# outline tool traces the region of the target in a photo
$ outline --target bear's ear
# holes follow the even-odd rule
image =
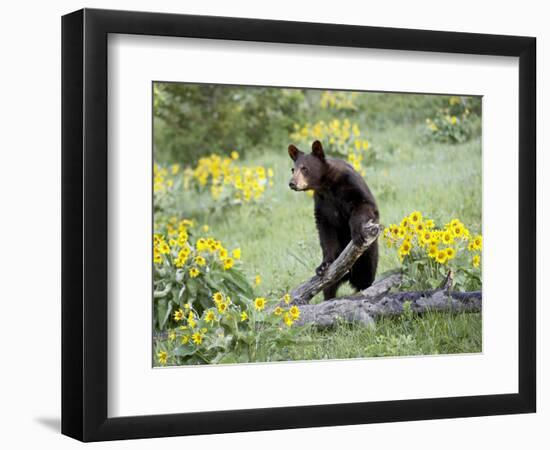
[[[313,142],[312,147],[312,154],[317,157],[321,160],[323,161],[325,160],[325,156],[324,151],[322,145],[320,141],[317,140]]]
[[[288,152],[290,157],[293,161],[297,161],[296,160],[300,154],[303,154],[299,149],[292,144],[288,146]]]

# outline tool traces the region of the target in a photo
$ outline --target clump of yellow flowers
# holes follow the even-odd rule
[[[155,326],[156,330],[164,330],[172,324],[176,317],[169,313],[183,302],[188,301],[192,303],[197,301],[198,309],[203,311],[199,301],[210,293],[212,283],[224,283],[233,294],[239,294],[253,292],[241,269],[242,249],[237,246],[228,247],[220,240],[209,234],[210,228],[205,224],[199,227],[194,220],[171,217],[159,221],[154,224],[153,245],[154,290]]]
[[[313,124],[307,123],[303,125],[295,124],[294,131],[289,138],[295,141],[300,142],[305,145],[315,140],[319,140],[325,145],[329,152],[336,153],[346,157],[349,164],[362,175],[366,175],[362,164],[374,159],[375,156],[368,140],[364,138],[358,124],[347,119],[341,120],[336,118],[328,121],[321,120]]]
[[[278,300],[269,300],[263,297],[257,297],[251,302],[233,302],[230,296],[220,291],[215,291],[210,298],[210,306],[200,313],[189,302],[176,309],[172,315],[177,326],[167,331],[165,338],[156,344],[156,361],[158,365],[166,365],[170,362],[177,364],[192,364],[242,362],[253,360],[258,356],[254,353],[259,339],[264,335],[275,334],[275,341],[287,342],[299,331],[290,329],[300,317],[300,309],[295,305],[290,305],[291,298],[288,293]],[[268,342],[274,342],[272,337]]]
[[[154,325],[156,332],[161,334],[155,344],[155,361],[158,365],[220,363],[272,360],[283,360],[286,356],[285,350],[303,331],[303,327],[294,326],[300,318],[300,309],[291,303],[291,297],[288,293],[281,297],[259,295],[255,290],[260,289],[261,275],[245,275],[241,270],[241,257],[246,253],[236,246],[229,247],[216,237],[213,228],[190,219],[181,219],[170,217],[159,219],[154,225],[153,245]]]
[[[240,158],[238,152],[232,151],[230,157],[222,157],[216,154],[212,154],[207,157],[200,158],[195,168],[189,173],[198,186],[200,190],[208,189],[213,199],[218,200],[226,199],[231,203],[248,203],[252,201],[258,201],[264,194],[266,189],[273,186],[273,179],[274,173],[272,169],[261,166],[238,166],[234,163]]]
[[[195,167],[187,167],[183,168],[178,164],[163,166],[155,162],[153,166],[153,190],[156,195],[161,195],[179,189],[187,191],[194,187],[201,192],[207,191],[215,202],[224,201],[231,204],[247,203],[260,200],[268,188],[272,187],[274,174],[273,169],[262,166],[240,166],[235,163],[239,160],[239,152],[233,151],[226,157],[215,154],[199,159]]]
[[[471,121],[472,117],[468,105],[469,99],[453,96],[448,98],[448,106],[439,110],[439,112],[432,118],[426,118],[426,130],[429,137],[437,141],[444,142],[452,142],[457,143],[466,141],[471,136]]]
[[[357,110],[357,106],[355,104],[355,100],[359,94],[357,92],[353,92],[331,91],[324,91],[321,95],[319,103],[322,109],[350,110],[354,111]]]
[[[153,165],[153,191],[156,193],[162,193],[171,191],[177,183],[177,177],[180,173],[181,169],[179,164],[174,164],[164,167],[155,162]]]
[[[385,244],[388,248],[396,249],[399,259],[412,277],[419,281],[423,278],[432,278],[435,283],[448,267],[457,272],[466,273],[465,277],[472,276],[480,279],[475,270],[479,270],[481,261],[482,237],[479,233],[475,235],[456,217],[441,227],[437,227],[432,219],[424,217],[420,211],[414,211],[407,215],[397,224],[391,224],[384,229],[383,236]]]
[[[237,247],[230,250],[224,247],[221,241],[209,236],[204,236],[191,240],[189,230],[195,226],[194,221],[187,219],[178,221],[176,217],[170,217],[165,226],[165,233],[154,233],[153,238],[153,261],[155,265],[172,265],[179,269],[185,269],[191,278],[196,278],[207,271],[214,265],[220,266],[224,271],[232,268],[241,257],[241,249]],[[160,224],[155,224],[155,228],[159,228]],[[203,230],[208,228],[203,226]]]

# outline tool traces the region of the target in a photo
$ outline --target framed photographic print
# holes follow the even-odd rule
[[[535,47],[535,38],[309,23],[84,9],[62,17],[62,205],[62,433],[84,441],[171,436],[534,412],[536,400],[535,321],[535,171]]]

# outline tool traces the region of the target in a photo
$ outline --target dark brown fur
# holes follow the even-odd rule
[[[360,245],[364,240],[361,226],[370,220],[379,221],[379,214],[375,199],[363,178],[347,163],[338,159],[326,158],[320,141],[314,141],[311,154],[304,154],[293,145],[289,146],[289,154],[294,162],[293,175],[288,186],[295,190],[314,190],[314,213],[324,260],[316,270],[320,276],[338,256],[351,240]],[[376,240],[356,262],[346,277],[323,291],[325,299],[334,298],[340,283],[347,281],[358,290],[365,289],[373,283],[376,273],[378,258],[378,243]]]

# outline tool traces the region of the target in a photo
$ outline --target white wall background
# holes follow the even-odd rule
[[[467,0],[456,2],[394,0],[390,2],[302,2],[279,0],[275,2],[206,0],[195,2],[124,0],[75,2],[65,1],[22,1],[4,3],[0,19],[1,70],[0,145],[3,171],[0,177],[2,258],[1,263],[0,332],[2,367],[0,374],[0,442],[4,448],[73,448],[83,445],[59,434],[60,402],[60,15],[82,7],[88,7],[326,22],[536,36],[538,40],[539,255],[550,249],[550,239],[541,232],[550,220],[542,199],[549,196],[550,183],[542,181],[543,169],[550,170],[550,158],[541,150],[550,137],[543,110],[550,105],[550,31],[544,2],[527,0],[520,2],[483,2]],[[550,391],[545,383],[550,373],[549,330],[543,325],[550,309],[542,300],[549,289],[539,284],[539,365],[539,413],[529,415],[416,422],[163,439],[96,444],[95,448],[148,448],[159,445],[169,448],[193,447],[230,449],[315,447],[321,449],[339,446],[380,448],[435,449],[517,448],[546,449],[550,444]],[[539,256],[538,272],[540,279],[550,265]]]

